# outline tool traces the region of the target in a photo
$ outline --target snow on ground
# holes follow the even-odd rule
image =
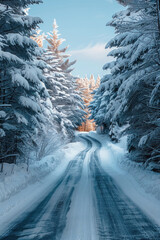
[[[111,142],[106,135],[100,135],[94,132],[90,132],[89,135],[94,138],[95,138],[101,142],[102,146],[100,151],[100,155],[101,163],[105,171],[112,177],[127,196],[133,201],[150,217],[160,226],[160,174],[155,173],[145,169],[139,164],[130,162],[125,156],[126,152],[126,137],[123,137],[120,142],[116,144]]]
[[[13,195],[27,187],[29,185],[41,180],[41,178],[45,177],[47,174],[54,170],[58,163],[58,160],[55,154],[54,158],[53,156],[49,156],[44,158],[40,161],[35,162],[35,163],[30,165],[28,171],[27,168],[27,164],[18,164],[20,165],[10,164],[4,163],[3,169],[3,173],[0,174],[0,202],[10,198]]]
[[[65,170],[69,161],[73,159],[77,154],[85,148],[82,142],[77,142],[73,143],[70,143],[61,149],[57,150],[54,154],[46,157],[30,166],[28,172],[25,164],[17,166],[13,165],[5,164],[4,167],[4,172],[0,174],[0,235],[9,228],[7,227],[14,222],[23,214],[28,210],[31,211],[43,198],[54,186],[56,183],[57,179],[61,177]]]

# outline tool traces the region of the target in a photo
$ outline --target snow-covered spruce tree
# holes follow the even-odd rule
[[[127,81],[122,84],[120,89],[124,92],[126,100],[121,106],[120,111],[117,116],[120,121],[124,123],[123,119],[128,119],[130,126],[128,129],[129,137],[128,142],[128,146],[130,153],[130,157],[134,160],[142,162],[147,166],[156,171],[160,168],[160,127],[159,123],[160,115],[160,84],[159,80],[160,72],[160,51],[159,53],[160,45],[160,34],[159,11],[159,1],[152,1],[139,0],[135,1],[130,1],[128,9],[131,9],[132,13],[136,13],[137,16],[129,25],[125,23],[126,24],[125,28],[129,27],[132,34],[136,31],[141,34],[141,35],[133,45],[132,48],[130,65],[132,65],[132,71]],[[118,29],[121,29],[120,25]]]
[[[47,96],[47,92],[43,83],[44,79],[37,58],[39,52],[37,44],[30,38],[34,29],[36,29],[37,25],[42,22],[40,18],[31,17],[27,15],[25,9],[31,4],[42,2],[38,0],[10,0],[6,1],[0,1],[0,20],[1,24],[0,31],[0,161],[3,162],[5,161],[10,162],[15,161],[16,156],[23,154],[23,147],[27,142],[29,138],[32,142],[32,136],[37,133],[38,129],[42,129],[45,121],[46,108],[43,104]]]
[[[159,146],[160,134],[160,128],[159,121],[160,117],[159,86],[160,61],[159,56],[159,36],[159,6],[156,1],[136,0],[138,1],[128,1],[128,9],[115,15],[109,25],[115,27],[117,35],[107,45],[107,47],[115,47],[115,49],[111,51],[109,55],[115,57],[114,61],[104,66],[104,69],[110,69],[112,75],[106,75],[103,79],[100,88],[97,92],[97,96],[101,94],[100,90],[103,89],[103,96],[107,97],[99,103],[98,109],[94,106],[95,119],[99,120],[102,118],[100,114],[104,108],[105,114],[102,119],[109,129],[109,127],[113,126],[117,123],[121,126],[128,123],[129,125],[126,131],[128,135],[128,149],[130,153],[130,158],[136,161],[145,163],[148,166],[157,171],[160,165],[159,160],[159,156],[160,150]]]
[[[52,104],[54,109],[54,115],[57,122],[58,131],[62,133],[64,137],[69,138],[73,137],[74,130],[80,125],[83,120],[83,114],[84,116],[83,107],[83,102],[76,89],[77,88],[76,83],[76,78],[72,76],[71,72],[72,72],[71,66],[76,62],[69,62],[69,56],[66,52],[67,48],[59,49],[64,40],[59,38],[58,27],[54,19],[53,28],[53,32],[49,33],[49,37],[46,37],[48,44],[47,50],[45,54],[43,60],[47,63],[49,67],[44,70],[46,78],[47,78],[46,85],[50,95]]]
[[[96,123],[98,127],[97,130],[102,133],[108,133],[109,129],[110,122],[108,122],[105,118],[106,108],[107,104],[109,101],[109,93],[107,90],[105,85],[106,81],[109,81],[109,75],[107,75],[101,79],[99,88],[95,89],[93,93],[94,93],[93,100],[90,105],[89,108],[91,112],[91,116],[90,117],[92,120],[93,118]]]
[[[114,126],[115,122],[114,115],[119,108],[120,104],[122,100],[121,95],[119,97],[118,92],[119,88],[121,85],[122,81],[128,77],[129,65],[125,55],[125,52],[130,50],[131,45],[140,34],[135,34],[135,40],[132,36],[131,42],[124,42],[125,38],[130,40],[130,34],[129,28],[127,33],[117,31],[117,24],[118,26],[127,20],[127,18],[131,13],[127,10],[114,15],[112,21],[108,24],[115,27],[117,32],[117,36],[107,44],[106,48],[111,47],[109,48],[116,47],[116,49],[111,51],[109,55],[114,57],[117,59],[110,63],[107,63],[104,67],[105,70],[110,70],[112,74],[107,74],[101,79],[101,83],[99,89],[95,92],[94,99],[90,107],[92,112],[92,117],[96,122],[99,127],[100,125],[104,132],[109,132],[111,130],[111,126]],[[132,69],[131,67],[130,65],[130,69]]]

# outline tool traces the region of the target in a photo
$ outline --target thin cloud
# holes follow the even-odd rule
[[[112,61],[113,59],[112,57],[108,57],[107,54],[112,50],[110,49],[105,49],[105,43],[98,43],[95,45],[90,45],[82,49],[79,49],[70,51],[71,56],[77,59],[78,60],[82,60],[88,61],[86,60],[97,62],[102,62],[104,63]]]

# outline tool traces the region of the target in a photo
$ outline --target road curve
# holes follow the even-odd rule
[[[81,152],[69,163],[65,172],[57,181],[51,192],[48,194],[38,206],[15,225],[6,236],[0,238],[2,240],[85,240],[160,240],[160,228],[147,217],[122,191],[117,185],[113,178],[110,177],[103,169],[100,162],[99,153],[102,146],[100,142],[96,139],[91,137],[87,134],[83,134],[79,136],[87,143],[86,149]]]

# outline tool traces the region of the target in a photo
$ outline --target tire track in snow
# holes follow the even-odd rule
[[[99,240],[160,240],[160,228],[149,219],[122,191],[117,185],[113,179],[102,169],[99,159],[98,151],[99,151],[101,147],[101,143],[93,138],[89,137],[91,140],[97,144],[97,150],[93,153],[92,157],[92,161],[90,163],[90,167],[92,175],[92,181],[94,188],[94,196],[95,206],[97,218],[97,223],[99,236]]]
[[[87,143],[86,149],[81,152],[69,163],[65,172],[61,178],[57,181],[56,185],[53,189],[36,208],[32,211],[26,216],[18,223],[14,226],[7,236],[0,238],[2,240],[30,240],[28,239],[37,240],[59,240],[66,224],[66,216],[68,211],[70,207],[71,199],[74,189],[76,185],[79,181],[81,177],[82,171],[83,161],[87,153],[92,147],[92,141],[84,139]]]
[[[97,240],[98,235],[97,233],[97,229],[93,200],[92,188],[91,179],[91,175],[89,165],[90,161],[92,161],[91,157],[94,150],[95,150],[95,146],[92,145],[92,147],[88,152],[85,157],[83,163],[83,168],[81,178],[78,184],[77,185],[72,197],[72,201],[70,206],[70,210],[67,215],[67,223],[62,235],[61,240]],[[88,139],[85,138],[87,141]]]

